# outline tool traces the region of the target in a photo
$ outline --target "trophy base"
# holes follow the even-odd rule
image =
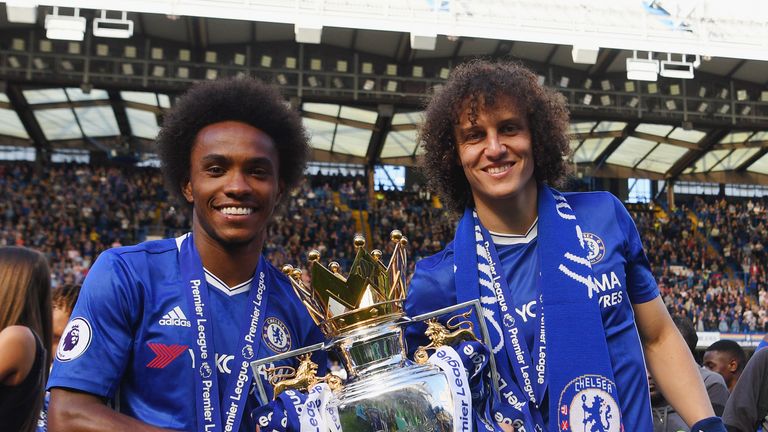
[[[454,402],[448,379],[439,368],[430,364],[420,365],[407,361],[403,366],[377,372],[346,385],[338,396],[337,405],[342,431],[347,432],[410,431],[441,432],[453,431],[453,420]]]

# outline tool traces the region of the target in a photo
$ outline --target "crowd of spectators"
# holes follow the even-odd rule
[[[673,315],[686,316],[693,321],[697,331],[716,331],[728,333],[761,332],[768,330],[768,317],[766,313],[768,298],[765,280],[766,255],[762,243],[768,221],[763,201],[748,200],[742,201],[696,197],[691,201],[667,212],[659,213],[649,210],[634,211],[633,216],[637,224],[666,305]]]
[[[174,206],[165,192],[159,169],[58,163],[37,171],[32,163],[0,163],[0,245],[29,246],[42,252],[49,258],[54,286],[80,283],[97,255],[106,248],[143,241],[149,238],[175,236],[187,231],[190,225],[188,209]],[[766,275],[768,257],[763,244],[768,228],[766,201],[753,199],[741,201],[697,197],[691,201],[667,212],[654,211],[652,206],[631,207],[665,303],[673,315],[689,316],[698,331],[743,332],[764,332],[768,329]],[[409,257],[411,266],[417,261],[442,249],[453,237],[456,218],[436,204],[427,190],[416,186],[406,191],[380,191],[370,194],[364,176],[330,175],[320,172],[307,178],[269,228],[264,252],[274,264],[306,265],[306,252],[312,249],[320,250],[323,264],[334,258],[347,273],[354,257],[352,243],[355,233],[362,232],[368,236],[369,246],[381,248],[386,256],[393,246],[388,240],[390,230],[400,229],[409,240]]]

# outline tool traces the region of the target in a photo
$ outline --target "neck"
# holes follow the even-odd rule
[[[234,286],[251,278],[258,264],[261,254],[263,242],[263,235],[257,240],[244,245],[223,245],[207,236],[199,235],[195,231],[194,241],[204,268],[215,275],[229,286]]]
[[[499,233],[521,235],[526,234],[538,215],[537,202],[537,183],[531,182],[526,188],[508,199],[500,200],[490,200],[484,201],[476,199],[475,202],[478,217],[485,228],[491,231]]]

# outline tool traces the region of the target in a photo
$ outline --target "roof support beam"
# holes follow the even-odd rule
[[[51,151],[51,144],[46,138],[30,106],[25,99],[19,86],[8,84],[6,89],[6,93],[11,105],[18,115],[22,124],[35,145],[37,156],[36,158],[38,162],[46,163],[50,161]]]
[[[128,143],[132,135],[132,131],[128,120],[125,103],[116,90],[109,90],[108,93],[111,104],[121,136],[127,141]]]
[[[378,116],[371,135],[366,155],[367,165],[371,167],[380,162],[380,156],[387,136],[392,127],[392,120],[394,113],[394,105],[383,104],[378,106]]]
[[[668,171],[666,175],[667,179],[672,180],[678,180],[684,170],[693,165],[699,159],[705,155],[708,151],[712,150],[714,146],[728,134],[730,130],[724,129],[715,129],[708,132],[705,136],[698,144],[698,149],[690,150],[679,159]]]
[[[612,141],[595,160],[595,169],[600,170],[612,153],[618,149],[618,148],[629,135],[634,132],[636,127],[637,127],[637,123],[629,123],[622,132],[620,136],[615,137]]]

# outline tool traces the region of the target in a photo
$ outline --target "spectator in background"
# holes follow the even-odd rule
[[[755,353],[747,364],[727,403],[723,417],[728,432],[754,432],[758,427],[762,427],[763,431],[768,430],[768,350],[763,349]]]
[[[28,432],[33,431],[42,405],[44,388],[48,373],[48,365],[46,347],[51,347],[51,312],[50,273],[46,259],[42,254],[31,249],[20,247],[0,247],[0,419],[2,419],[2,430]]]
[[[53,353],[55,352],[78,297],[80,290],[80,285],[74,284],[69,284],[60,287],[53,290],[52,299],[52,343],[50,352]],[[54,361],[51,357],[50,362]]]
[[[746,363],[746,356],[741,346],[737,342],[730,340],[724,339],[714,343],[707,348],[704,354],[703,361],[705,367],[714,372],[718,373],[723,377],[731,393],[738,381]]]

